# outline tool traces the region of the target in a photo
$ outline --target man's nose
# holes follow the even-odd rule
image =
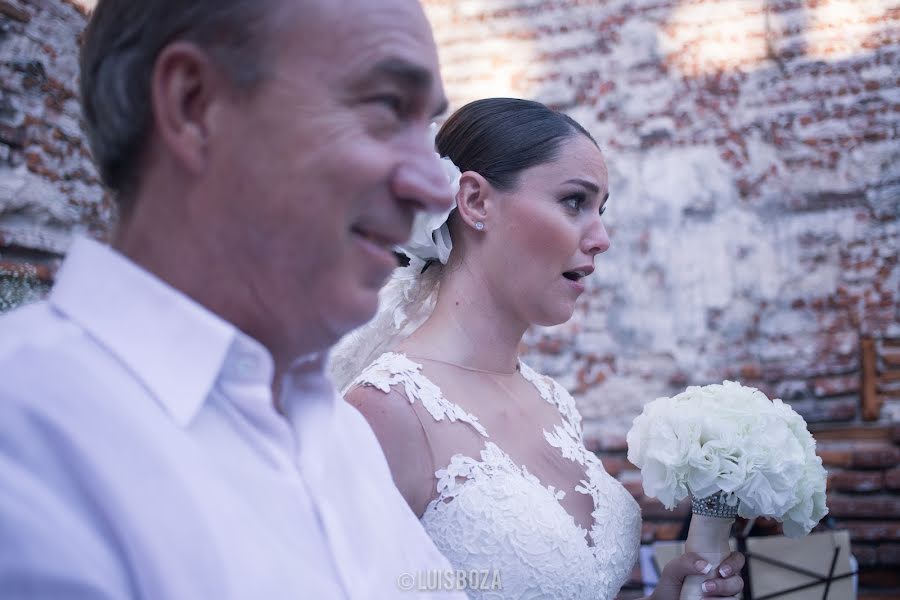
[[[407,159],[400,165],[395,173],[393,185],[394,193],[396,197],[414,204],[416,209],[431,212],[440,212],[451,208],[455,201],[452,194],[449,181],[437,153],[423,144],[420,149],[416,149],[410,153]]]

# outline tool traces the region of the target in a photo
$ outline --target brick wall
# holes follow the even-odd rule
[[[873,420],[864,420],[861,358],[863,339],[875,342],[876,377],[897,358],[900,319],[900,6],[887,0],[808,1],[772,0],[425,0],[440,49],[445,82],[454,106],[479,97],[505,95],[537,98],[566,111],[593,131],[610,165],[611,195],[606,215],[613,247],[598,259],[591,292],[570,324],[531,333],[527,346],[530,361],[575,392],[588,423],[588,442],[639,500],[645,513],[644,541],[677,537],[687,506],[671,514],[643,495],[639,475],[625,460],[624,433],[644,402],[689,386],[734,378],[790,402],[812,425],[828,468],[832,524],[851,530],[854,551],[865,569],[862,579],[864,594],[900,594],[900,491],[898,485],[900,398],[900,380],[874,382],[880,405]]]
[[[678,392],[685,386],[735,378],[791,402],[811,423],[830,473],[829,490],[834,525],[849,529],[862,566],[863,597],[900,595],[900,382],[887,376],[900,362],[900,142],[900,8],[886,0],[808,1],[764,0],[425,0],[441,52],[445,82],[454,105],[483,96],[512,95],[537,98],[569,112],[593,132],[608,157],[612,191],[607,220],[614,247],[599,259],[590,292],[570,324],[531,333],[525,345],[531,364],[557,377],[575,393],[587,420],[588,442],[639,500],[645,512],[644,541],[676,537],[686,508],[670,513],[642,495],[639,476],[625,460],[624,433],[645,400]],[[43,294],[74,230],[107,237],[114,214],[98,183],[77,125],[76,46],[85,18],[76,6],[62,0],[0,0],[0,311]],[[872,345],[867,370],[862,348]]]
[[[102,238],[106,236],[113,216],[111,202],[104,196],[79,126],[80,111],[77,99],[77,40],[86,20],[79,6],[58,0],[0,0],[0,311],[19,303],[35,299],[45,292],[58,262],[68,245],[73,232],[83,232]]]

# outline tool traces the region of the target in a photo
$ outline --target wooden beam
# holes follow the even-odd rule
[[[877,360],[875,344],[875,340],[871,338],[862,338],[860,342],[861,348],[861,392],[862,414],[864,420],[871,421],[878,420],[883,400],[877,392]]]

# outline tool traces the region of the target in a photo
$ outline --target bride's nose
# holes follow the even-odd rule
[[[582,239],[581,249],[586,255],[593,256],[602,253],[608,250],[610,246],[610,240],[606,229],[599,215],[586,230]]]

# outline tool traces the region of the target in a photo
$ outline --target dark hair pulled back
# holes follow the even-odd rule
[[[597,145],[590,133],[572,118],[535,101],[512,98],[491,98],[474,101],[460,108],[447,119],[436,136],[436,148],[441,157],[449,157],[460,170],[477,172],[501,191],[516,188],[519,173],[532,167],[555,160],[558,156],[560,146],[567,140],[580,133]]]

